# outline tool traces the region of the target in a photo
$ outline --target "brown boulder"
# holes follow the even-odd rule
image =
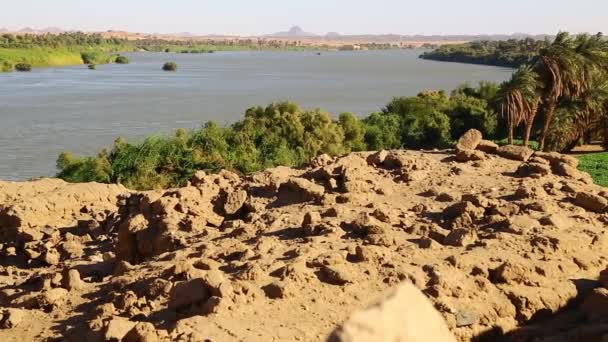
[[[497,144],[491,141],[485,140],[481,140],[476,149],[489,154],[495,154],[497,151],[499,147]]]
[[[472,150],[476,149],[480,142],[482,141],[483,137],[482,133],[476,129],[470,129],[461,136],[458,141],[455,148],[459,151],[466,150]]]
[[[608,206],[608,199],[595,194],[583,192],[580,192],[576,195],[574,203],[579,206],[589,211],[601,213],[605,211]]]
[[[534,151],[528,147],[511,145],[506,145],[501,147],[497,150],[497,154],[503,158],[515,160],[520,161],[526,161],[533,155]]]
[[[447,326],[442,317],[435,309],[429,300],[412,284],[404,283],[389,291],[380,299],[365,309],[355,313],[328,337],[327,342],[372,342],[395,341],[420,342],[433,341],[452,342],[456,341]]]
[[[477,161],[485,160],[486,158],[484,152],[477,150],[458,150],[456,154],[456,161],[460,162]]]
[[[224,212],[228,215],[232,215],[238,212],[243,206],[246,200],[248,195],[246,191],[242,190],[236,190],[238,191],[233,191],[227,194],[226,200],[224,206]]]
[[[178,283],[171,289],[170,294],[169,307],[177,309],[189,306],[190,305],[206,301],[211,296],[209,288],[205,279],[201,278],[197,278],[191,280]]]
[[[304,178],[292,177],[286,182],[280,185],[279,190],[279,198],[288,202],[302,202],[319,201],[323,198],[325,191],[324,187],[316,184]]]

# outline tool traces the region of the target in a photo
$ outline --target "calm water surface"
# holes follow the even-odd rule
[[[112,143],[117,136],[136,139],[152,133],[170,133],[177,128],[196,128],[209,119],[228,124],[240,119],[246,108],[281,100],[295,101],[306,108],[321,108],[335,115],[348,110],[361,116],[379,110],[394,96],[414,95],[423,89],[452,89],[464,81],[475,83],[481,80],[500,81],[507,79],[512,71],[508,69],[471,65],[425,61],[417,58],[421,51],[324,52],[320,57],[312,52],[224,52],[212,54],[168,54],[136,53],[128,55],[132,62],[128,65],[99,65],[94,72],[83,66],[37,69],[30,73],[0,73],[0,179],[16,180],[54,175],[56,156],[65,149],[80,154],[91,154]],[[170,59],[179,65],[178,73],[161,72],[162,64]]]

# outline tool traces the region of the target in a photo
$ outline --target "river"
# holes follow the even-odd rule
[[[168,134],[179,128],[194,128],[211,119],[224,124],[240,119],[247,107],[283,100],[295,101],[305,108],[322,108],[335,116],[347,111],[363,116],[381,109],[392,97],[414,95],[425,89],[452,89],[465,81],[475,84],[481,80],[502,81],[510,77],[511,69],[474,65],[428,61],[416,58],[422,51],[412,50],[389,50],[391,51],[323,52],[320,56],[313,52],[220,52],[212,54],[186,54],[140,53],[127,54],[131,61],[128,65],[98,65],[96,70],[89,70],[84,66],[34,69],[31,73],[0,73],[0,180],[20,180],[56,174],[55,161],[58,154],[66,150],[79,154],[91,154],[108,145],[119,135],[128,139],[137,139],[149,134]],[[179,67],[177,72],[162,72],[161,67],[165,61],[175,61]]]

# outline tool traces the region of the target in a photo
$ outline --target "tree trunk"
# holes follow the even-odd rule
[[[524,133],[523,146],[528,147],[530,138],[531,132],[533,126],[534,120],[532,119],[525,122],[525,129]]]
[[[546,109],[544,115],[544,123],[539,142],[539,148],[542,152],[546,150],[545,141],[548,135],[551,124],[554,114],[556,108],[557,100],[551,99],[549,103],[546,105]]]
[[[512,122],[509,122],[508,125],[508,144],[511,145],[513,144],[514,136],[514,126]]]
[[[608,150],[608,117],[604,117],[603,122],[603,144],[604,150]]]

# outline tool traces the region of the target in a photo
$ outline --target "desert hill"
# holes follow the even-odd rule
[[[215,174],[197,173],[187,187],[134,193],[118,185],[70,184],[52,178],[20,183],[0,182],[0,314],[0,341],[95,341],[112,340],[135,341],[349,341],[498,340],[531,341],[539,338],[575,341],[604,341],[608,336],[608,283],[606,273],[608,242],[608,192],[576,169],[577,159],[554,153],[539,153],[517,146],[498,147],[473,130],[462,137],[455,151],[381,151],[373,153],[354,153],[338,158],[321,155],[304,168],[277,167],[243,177],[227,170]]]

